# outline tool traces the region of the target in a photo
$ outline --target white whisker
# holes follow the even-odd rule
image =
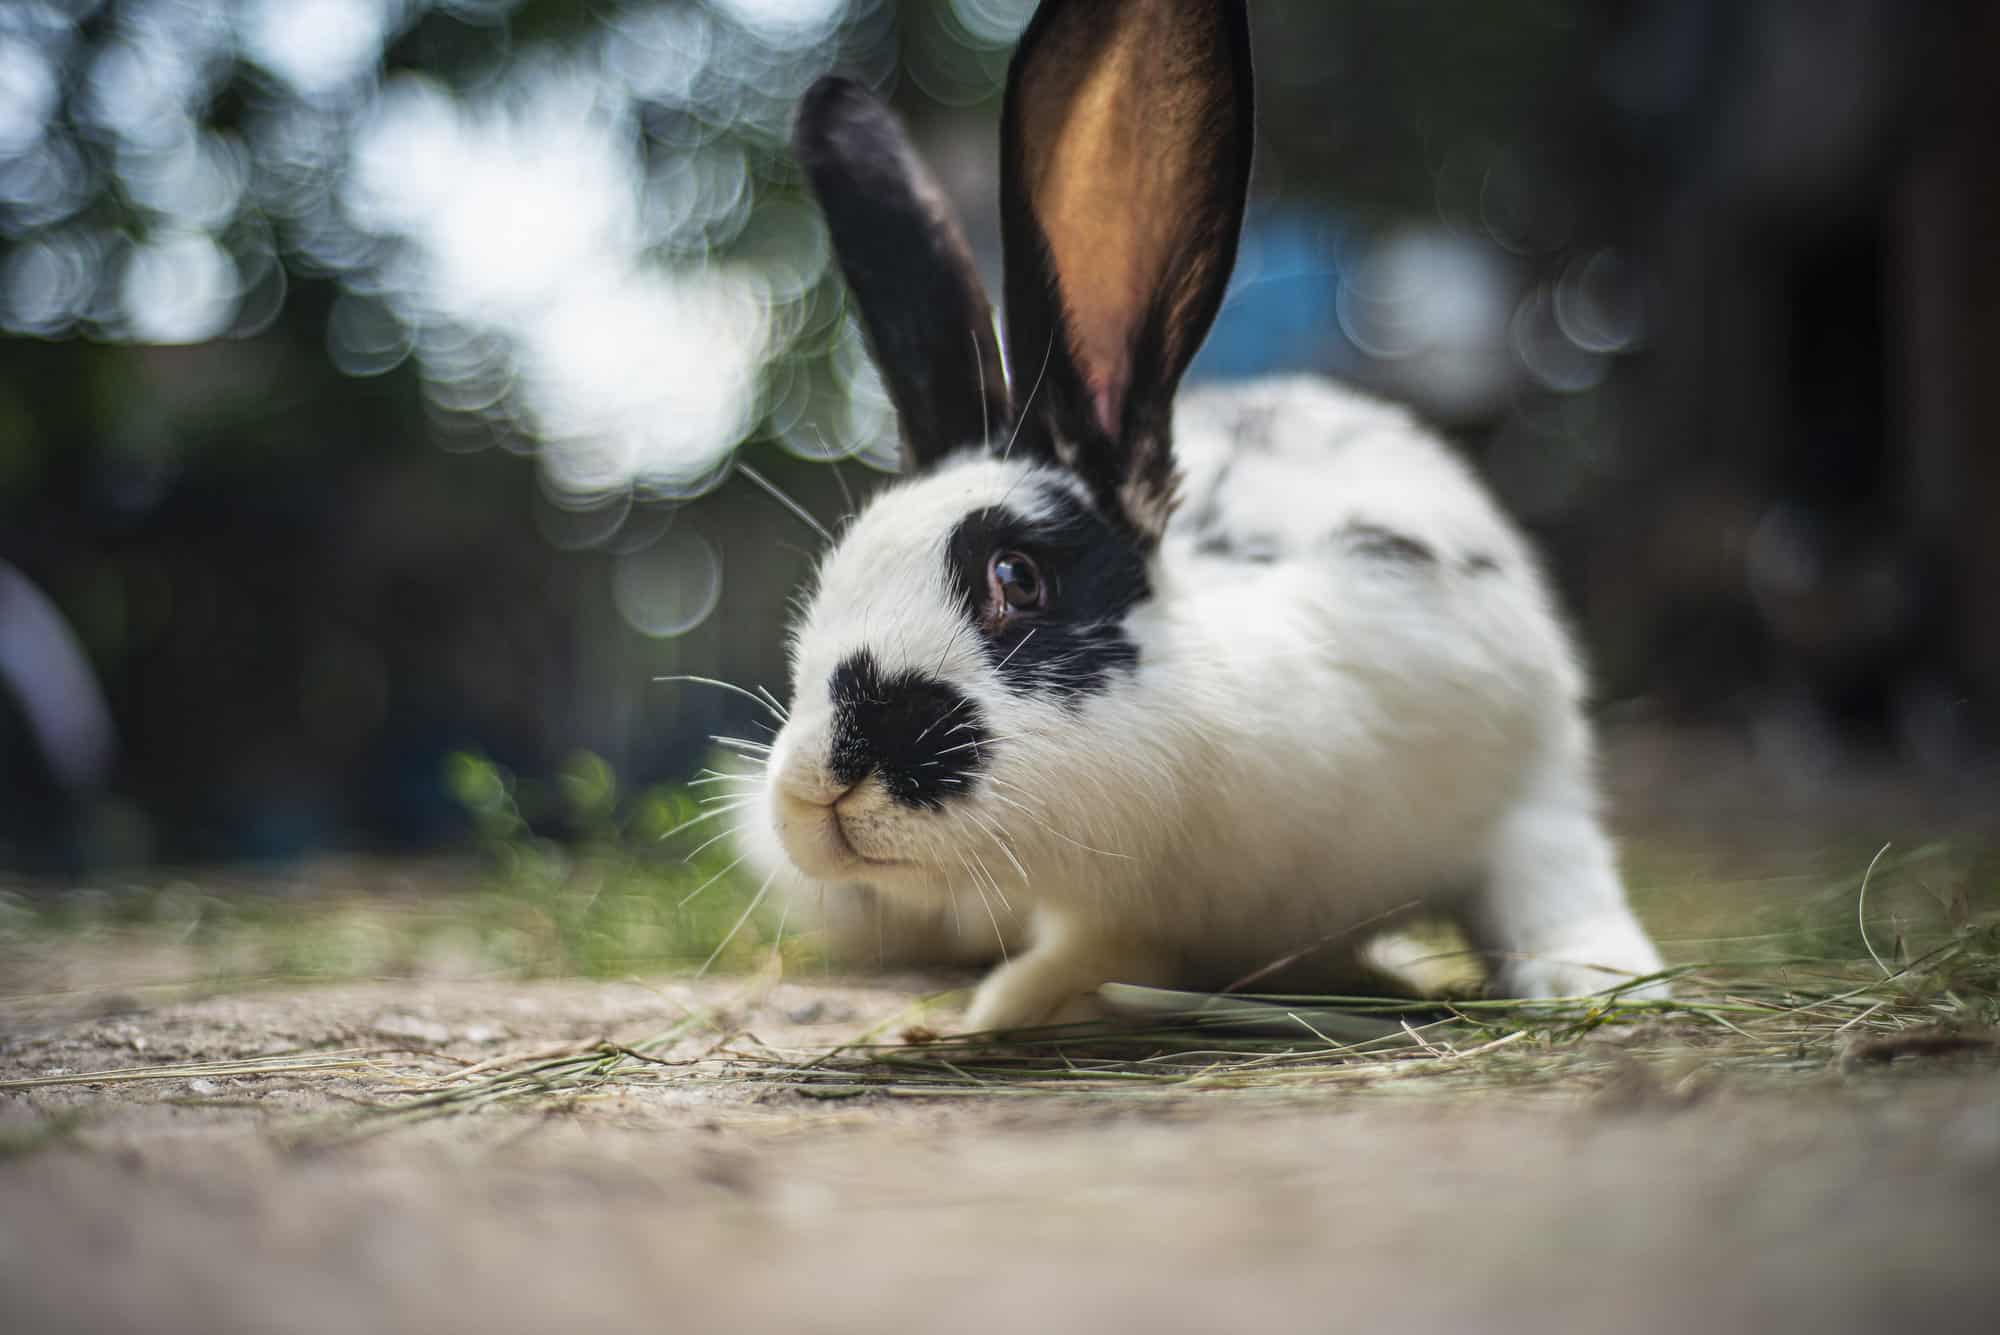
[[[1000,793],[996,792],[991,795],[997,800],[1015,808],[1044,831],[1066,843],[1095,854],[1127,861],[1135,860],[1131,855],[1094,847],[1060,831],[1025,805]],[[993,785],[1008,787],[1029,796],[1034,796],[1025,789],[987,774],[986,781]]]
[[[925,738],[936,728],[948,719],[955,713],[970,703],[970,697],[961,697],[960,702],[931,723],[918,736],[913,744],[919,743]]]
[[[839,467],[840,460],[836,458],[829,458],[829,464],[836,482],[842,494],[845,510],[841,523],[843,527],[851,523],[858,515],[854,497]],[[821,443],[824,448],[825,442],[822,434]],[[816,425],[814,434],[820,434]]]
[[[1010,458],[1011,450],[1028,416],[1046,373],[1057,334],[1052,331],[1039,372],[1029,395],[1024,403],[1008,441],[1000,457],[1004,460]]]
[[[752,798],[735,799],[734,805],[714,807],[677,825],[659,836],[659,841],[664,841],[680,833],[721,815],[729,814],[751,804]]]
[[[991,429],[984,369],[984,360],[977,329],[968,329],[967,334],[973,345],[973,355],[976,369],[978,373],[978,384],[982,417],[981,444],[990,447]]]
[[[689,863],[704,850],[723,839],[742,832],[748,827],[744,825],[736,825],[710,837],[704,841],[682,859],[684,863]]]
[[[1025,636],[1006,656],[996,668],[996,673],[1003,670],[1029,641],[1033,638],[1039,627],[1031,627]]]
[[[935,757],[943,757],[967,750],[1018,740],[1020,735],[998,737],[982,737],[935,752]]]
[[[705,685],[732,692],[747,699],[765,709],[774,711],[781,722],[786,720],[786,714],[774,701],[738,685],[718,679],[692,674],[669,674],[652,677],[655,683],[692,683]]]
[[[753,786],[761,785],[765,780],[762,774],[723,774],[704,770],[700,776],[688,781],[688,787],[711,785],[721,783],[735,783]]]
[[[792,904],[791,897],[786,896],[784,902],[771,950],[771,959],[774,967],[783,968],[780,953],[784,931]]]
[[[992,905],[978,879],[965,859],[963,854],[959,854],[959,860],[972,880],[973,887],[978,894],[987,914],[1003,957],[1003,963],[1008,961],[1009,957],[1004,934],[998,924],[997,917],[993,911]]]
[[[948,641],[932,671],[932,676],[937,677],[941,675],[944,664],[950,653],[969,624],[965,620],[960,620],[957,627]],[[953,713],[966,702],[962,698],[960,706],[954,706]]]
[[[963,814],[988,835],[1007,858],[1020,878],[1024,889],[1031,883],[1025,868],[1003,836],[1004,832],[989,824],[975,813],[968,811]]]
[[[725,877],[743,862],[745,858],[739,857],[709,878],[677,902],[677,908],[683,908],[699,895]]]
[[[757,471],[739,459],[733,465],[735,470],[761,488],[802,522],[812,529],[830,547],[835,541],[833,535],[805,508]]]
[[[996,877],[977,852],[968,852],[977,870],[999,900],[1003,909],[1013,918],[1015,913]]]
[[[926,834],[926,842],[930,855],[930,864],[944,875],[944,883],[951,904],[954,932],[959,935],[963,935],[962,922],[956,888],[946,868],[937,855],[938,843],[935,835]]]
[[[735,924],[696,973],[696,978],[704,976],[759,906],[776,878],[777,873],[775,869],[765,880]]]

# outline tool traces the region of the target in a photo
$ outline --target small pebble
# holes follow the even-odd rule
[[[405,1013],[390,1013],[375,1017],[370,1026],[377,1033],[387,1037],[435,1045],[449,1042],[451,1031],[444,1025]]]

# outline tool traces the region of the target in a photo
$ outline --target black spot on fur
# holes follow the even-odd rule
[[[1225,461],[1218,470],[1200,501],[1189,513],[1189,526],[1195,533],[1211,534],[1221,523],[1222,499],[1236,461],[1232,458]]]
[[[1365,521],[1352,521],[1345,525],[1337,535],[1350,551],[1366,558],[1408,565],[1434,565],[1438,558],[1431,546],[1423,541]]]
[[[1276,539],[1264,534],[1234,535],[1222,532],[1211,532],[1201,538],[1195,547],[1198,554],[1255,564],[1272,564],[1280,557],[1280,546]]]
[[[1140,654],[1122,624],[1129,610],[1152,594],[1142,542],[1124,525],[1108,522],[1066,489],[1050,485],[1040,497],[1049,513],[1036,520],[1008,507],[989,507],[969,514],[956,526],[947,548],[951,576],[965,614],[981,631],[986,652],[1011,690],[1052,694],[1072,703],[1105,688],[1114,673],[1134,669]],[[986,575],[988,559],[998,550],[1019,550],[1035,561],[1050,592],[1047,608],[991,624]]]
[[[1496,573],[1501,569],[1498,560],[1487,553],[1470,553],[1462,560],[1461,567],[1464,573],[1472,575]]]
[[[1242,407],[1236,415],[1231,427],[1232,439],[1239,448],[1258,453],[1269,453],[1274,446],[1278,411],[1271,404],[1259,403]]]
[[[834,710],[833,737],[828,767],[839,782],[853,785],[875,773],[892,799],[906,807],[936,810],[947,800],[964,792],[984,761],[988,736],[979,707],[951,685],[913,670],[884,675],[873,657],[864,651],[844,660],[831,676],[829,688]]]

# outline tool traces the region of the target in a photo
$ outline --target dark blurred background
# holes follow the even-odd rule
[[[687,776],[716,731],[749,727],[753,707],[721,691],[652,679],[684,672],[783,689],[782,616],[818,540],[731,464],[743,461],[830,524],[881,480],[894,432],[784,144],[792,103],[813,77],[838,66],[892,92],[962,209],[990,282],[998,273],[994,167],[998,85],[1031,0],[5,0],[0,5],[0,868],[84,868],[441,846],[462,833],[443,760],[466,748],[533,775],[586,747],[635,780]],[[1893,765],[1930,780],[1979,782],[2000,713],[2000,190],[2000,7],[1977,0],[1268,0],[1254,5],[1263,124],[1252,212],[1233,293],[1196,370],[1212,377],[1318,368],[1411,403],[1450,433],[1548,549],[1617,721],[1732,729],[1773,766]]]

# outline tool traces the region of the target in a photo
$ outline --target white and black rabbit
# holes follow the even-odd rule
[[[1292,977],[1354,960],[1365,939],[1414,903],[1455,917],[1491,965],[1493,991],[1522,998],[1588,993],[1660,970],[1660,958],[1628,908],[1598,810],[1582,673],[1531,551],[1463,466],[1405,412],[1305,376],[1204,389],[1176,398],[1177,384],[1217,312],[1234,260],[1252,155],[1253,115],[1246,9],[1222,0],[1045,0],[1021,39],[1006,84],[1002,152],[1006,360],[959,227],[889,111],[857,84],[823,79],[803,100],[794,140],[900,421],[905,478],[876,496],[825,557],[792,641],[791,706],[751,802],[745,850],[784,891],[844,913],[842,896],[879,897],[903,942],[928,929],[936,946],[1010,954],[980,986],[966,1022],[974,1029],[1022,1026],[1086,1015],[1106,980],[1217,988],[1289,959]]]

